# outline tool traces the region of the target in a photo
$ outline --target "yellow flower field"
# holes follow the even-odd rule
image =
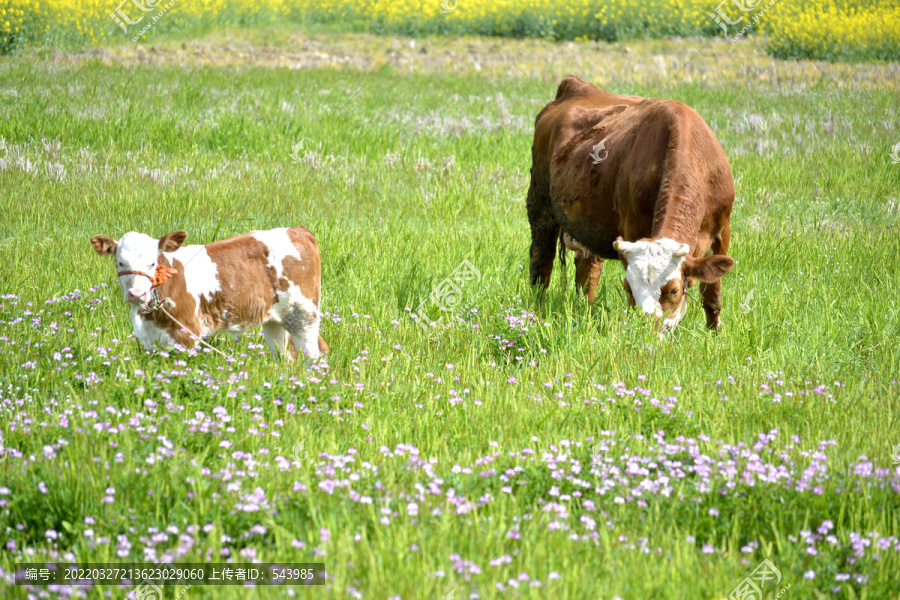
[[[675,35],[727,36],[764,35],[770,52],[780,57],[870,60],[897,60],[900,56],[900,0],[727,0],[716,5],[715,0],[481,0],[129,0],[0,0],[0,52],[9,51],[18,44],[73,43],[103,44],[123,40],[145,40],[186,29],[292,22],[345,24],[348,29],[411,34],[475,34],[567,40],[608,40]]]
[[[820,0],[816,2],[792,1],[780,1],[772,10],[772,19],[761,20],[761,31],[766,34],[769,51],[777,57],[868,59],[880,59],[897,60],[900,56],[900,1],[873,0],[869,2],[839,2],[835,0]]]

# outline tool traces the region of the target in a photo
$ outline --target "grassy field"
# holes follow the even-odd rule
[[[11,582],[17,560],[323,561],[328,574],[327,587],[295,592],[313,597],[390,598],[725,598],[766,558],[781,574],[762,586],[765,598],[896,598],[900,583],[900,469],[892,449],[900,442],[899,165],[889,155],[900,139],[899,66],[783,62],[767,57],[760,42],[673,40],[605,44],[429,37],[416,40],[308,30],[243,30],[67,53],[39,48],[0,60],[0,431],[0,586],[17,599],[31,592]],[[567,74],[577,74],[611,91],[678,99],[696,108],[719,137],[733,166],[737,188],[731,253],[738,265],[724,280],[723,332],[712,336],[696,302],[672,339],[657,341],[625,303],[620,264],[607,262],[595,304],[589,307],[558,270],[542,304],[527,283],[528,226],[525,211],[533,118]],[[133,338],[112,262],[95,256],[87,239],[97,233],[189,231],[189,242],[208,242],[254,229],[303,224],[317,234],[322,254],[327,361],[310,369],[271,360],[260,336],[210,341],[232,359],[209,352],[143,352]],[[451,326],[422,330],[412,314],[464,259],[481,273],[452,313],[426,302],[425,311]],[[289,594],[277,588],[193,587],[182,597],[265,598]],[[52,589],[51,596],[123,597],[128,588]]]

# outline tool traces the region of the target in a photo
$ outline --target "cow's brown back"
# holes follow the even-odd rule
[[[611,245],[619,235],[628,240],[665,237],[683,240],[705,253],[712,239],[728,220],[734,198],[732,173],[725,154],[711,130],[695,111],[680,102],[612,94],[571,75],[560,84],[555,98],[537,115],[533,148],[532,188],[529,192],[529,215],[544,213],[593,253],[606,258],[618,258]],[[601,141],[604,147],[599,163],[591,154]]]

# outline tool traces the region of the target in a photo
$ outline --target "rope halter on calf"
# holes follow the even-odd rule
[[[174,301],[167,298],[161,301],[156,290],[156,288],[164,284],[170,278],[179,272],[176,269],[158,265],[155,272],[154,277],[142,271],[132,270],[118,272],[118,277],[129,275],[137,275],[147,277],[151,282],[151,287],[152,299],[144,313],[148,314],[158,309],[164,304],[170,307],[175,307]]]
[[[151,280],[152,290],[164,284],[171,276],[175,275],[178,271],[172,268],[166,267],[162,265],[158,265],[155,272],[154,277],[142,271],[138,271],[134,270],[130,271],[123,271],[118,273],[118,278],[127,275],[138,275],[146,277]]]

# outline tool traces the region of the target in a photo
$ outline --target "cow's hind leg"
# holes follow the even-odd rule
[[[547,214],[540,219],[531,221],[532,239],[530,250],[530,280],[532,285],[540,285],[542,289],[546,289],[549,285],[556,253],[557,242],[559,237],[560,226]]]
[[[560,226],[554,217],[550,208],[549,187],[546,181],[532,168],[532,175],[527,197],[526,204],[528,218],[531,228],[531,244],[529,254],[529,268],[531,285],[540,284],[542,291],[548,287],[556,254],[556,245],[559,238]]]
[[[603,259],[595,256],[590,256],[587,258],[576,258],[576,289],[583,292],[590,303],[594,302],[596,295],[596,290],[603,265]]]
[[[558,225],[556,229],[548,228],[542,228],[537,231],[532,230],[532,242],[530,252],[530,280],[532,285],[540,285],[542,290],[548,288],[552,272],[555,255],[555,242],[558,235]]]
[[[718,330],[722,325],[720,317],[722,304],[721,297],[721,280],[718,280],[713,283],[700,283],[700,289],[703,307],[706,314],[707,326],[710,330]],[[718,255],[727,255],[730,239],[730,225],[726,224],[723,229],[713,242],[711,246],[712,253]]]
[[[292,360],[293,357],[289,343],[288,331],[279,323],[275,321],[268,321],[261,326],[269,349],[273,356],[277,359],[283,357],[287,360]]]

